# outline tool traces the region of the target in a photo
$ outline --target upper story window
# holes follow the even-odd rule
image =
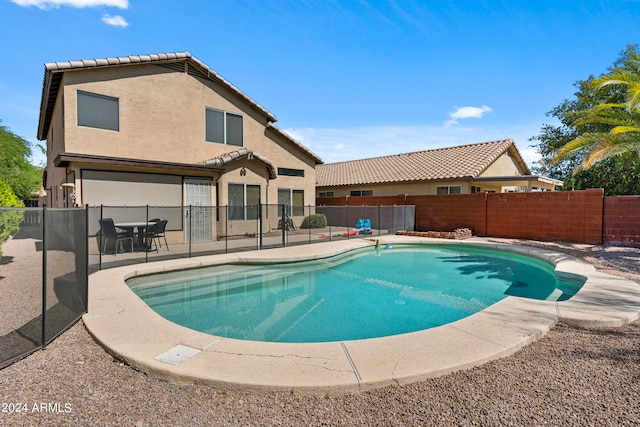
[[[283,168],[279,167],[277,171],[279,176],[287,176],[300,177],[304,177],[304,170],[297,169]]]
[[[214,109],[206,108],[205,120],[206,134],[205,138],[207,142],[217,143],[238,146],[243,146],[243,116],[232,113]]]
[[[78,126],[83,126],[104,129],[108,130],[119,131],[119,99],[115,98],[87,92],[77,91],[77,114]]]

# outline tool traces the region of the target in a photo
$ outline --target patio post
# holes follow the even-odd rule
[[[145,248],[145,262],[148,262],[148,257],[150,249],[150,248],[151,247],[147,248],[147,244],[148,227],[145,227],[145,232],[144,230],[145,235],[143,240],[144,242]],[[148,226],[149,220],[149,206],[147,203],[146,208],[146,212],[145,221]],[[139,242],[142,239],[138,239]],[[135,235],[135,230],[134,232],[134,237]]]
[[[228,253],[228,235],[229,215],[229,206],[228,203],[225,207],[226,214],[225,223],[225,253]]]
[[[263,233],[262,212],[262,205],[259,201],[258,208],[258,214],[259,230],[259,242],[258,249],[261,250],[263,245]]]
[[[102,264],[102,258],[103,238],[102,228],[103,212],[103,204],[101,204],[100,207],[100,217],[99,222],[101,226],[99,231],[100,235],[99,239],[99,270],[101,270]]]
[[[190,203],[188,213],[189,211],[189,219],[188,217],[189,223],[188,244],[188,255],[189,259],[191,257],[192,249],[191,245],[192,237],[192,223],[193,211],[193,207]]]

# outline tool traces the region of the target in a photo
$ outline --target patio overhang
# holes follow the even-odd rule
[[[474,177],[472,182],[478,182],[482,183],[499,185],[505,187],[527,187],[529,192],[535,189],[541,189],[555,191],[557,187],[563,187],[563,181],[558,180],[547,177],[536,175],[523,175],[520,176]]]
[[[132,169],[151,169],[170,170],[182,172],[204,172],[208,173],[212,172],[221,173],[225,172],[223,168],[214,167],[211,165],[153,161],[140,159],[120,158],[106,156],[88,155],[62,152],[54,160],[55,167],[69,167],[72,163],[99,166],[109,168],[114,167]]]

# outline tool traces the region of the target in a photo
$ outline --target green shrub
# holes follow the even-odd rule
[[[7,183],[0,179],[0,207],[24,207],[23,203],[20,201],[11,188]]]
[[[327,220],[325,214],[312,214],[312,215],[305,217],[300,227],[301,229],[318,228],[323,228],[327,226]]]
[[[7,240],[9,236],[15,234],[19,229],[21,221],[23,220],[24,212],[19,210],[0,210],[0,257],[2,254],[2,244]],[[0,180],[0,207],[22,207],[23,203],[19,200],[11,188],[4,181]]]

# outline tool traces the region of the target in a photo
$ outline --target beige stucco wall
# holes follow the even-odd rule
[[[47,205],[54,207],[63,207],[65,202],[64,199],[64,192],[60,184],[66,183],[66,177],[67,171],[63,168],[56,168],[53,163],[54,157],[50,153],[57,153],[65,150],[64,144],[65,138],[65,127],[63,123],[64,114],[63,95],[59,91],[52,115],[51,122],[47,137],[47,181],[45,187],[47,194]]]
[[[205,142],[205,108],[209,107],[243,115],[245,147],[253,149],[276,163],[286,157],[286,164],[297,163],[287,167],[303,167],[303,161],[294,161],[289,153],[265,135],[266,118],[233,92],[213,82],[152,65],[96,70],[68,71],[64,90],[65,96],[67,131],[67,152],[112,156],[117,152],[119,157],[188,163],[197,163],[240,148],[235,146]],[[120,128],[119,132],[78,126],[76,110],[78,90],[119,98]]]
[[[373,190],[373,196],[393,196],[405,194],[410,195],[422,195],[437,194],[437,187],[444,186],[461,186],[461,193],[466,194],[471,192],[471,185],[481,187],[481,191],[491,191],[500,192],[502,187],[471,182],[459,181],[443,181],[435,183],[404,183],[386,184],[340,187],[324,187],[316,189],[316,195],[319,197],[320,192],[329,192],[333,191],[335,197],[349,196],[351,190]]]
[[[246,100],[224,86],[203,78],[149,64],[139,65],[66,71],[48,137],[55,135],[50,151],[48,169],[51,183],[63,182],[66,172],[53,166],[51,162],[59,152],[180,163],[195,164],[241,148],[236,146],[205,142],[205,108],[209,107],[243,115],[244,146],[272,162],[276,166],[304,170],[304,177],[279,177],[268,182],[265,164],[256,159],[226,164],[230,171],[218,181],[221,205],[226,203],[226,183],[231,182],[244,182],[261,185],[263,201],[276,204],[278,187],[305,190],[305,204],[315,204],[315,159],[274,130],[266,128],[268,119],[264,113],[251,106]],[[78,90],[118,98],[119,102],[119,132],[77,125],[77,94]],[[88,165],[71,164],[79,180],[80,169]],[[241,166],[250,172],[239,180]],[[163,173],[193,175],[183,172],[162,170]],[[58,138],[58,128],[64,129],[64,138]],[[64,107],[64,127],[62,123],[62,107]],[[211,172],[210,177],[217,178],[217,173]],[[106,169],[114,168],[97,166]]]
[[[488,167],[481,174],[477,175],[481,177],[506,176],[516,176],[523,175],[524,171],[520,168],[515,160],[505,152],[500,156]]]

